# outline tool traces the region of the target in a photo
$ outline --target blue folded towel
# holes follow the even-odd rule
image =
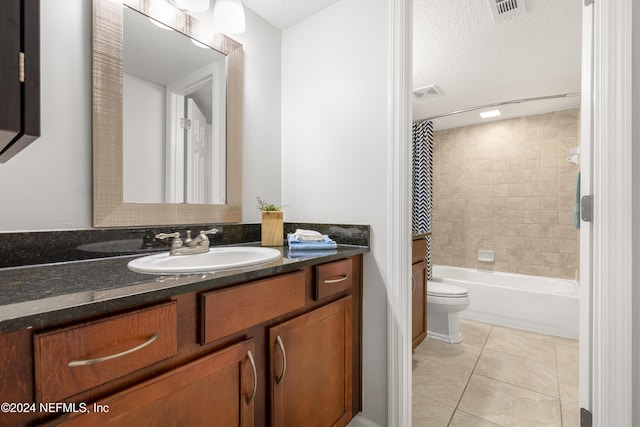
[[[332,249],[338,248],[336,242],[331,239],[326,235],[323,235],[321,240],[317,241],[310,241],[302,240],[295,234],[288,234],[287,240],[288,240],[289,251],[310,251]]]
[[[338,252],[334,249],[323,249],[321,250],[296,250],[288,252],[287,257],[291,259],[298,258],[309,258],[325,256],[335,254]]]
[[[581,183],[580,184],[581,177],[579,171],[575,178],[574,199],[573,225],[575,229],[580,229],[580,206],[581,200],[580,187]]]

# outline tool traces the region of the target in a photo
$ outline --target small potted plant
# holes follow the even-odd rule
[[[282,206],[277,206],[268,202],[257,196],[258,208],[262,213],[261,238],[262,246],[283,246],[284,237],[283,226],[283,217]]]

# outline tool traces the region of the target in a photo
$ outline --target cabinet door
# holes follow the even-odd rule
[[[418,345],[423,341],[427,334],[426,323],[426,310],[427,306],[426,285],[426,262],[422,261],[412,265],[412,350],[415,350]]]
[[[344,426],[350,421],[352,414],[352,297],[347,297],[300,316],[270,329],[272,412],[272,427],[288,426],[295,427],[319,427]]]
[[[81,426],[100,425],[124,427],[158,426],[221,427],[249,427],[254,425],[253,397],[257,388],[256,372],[252,354],[254,346],[252,340],[247,340],[202,358],[93,404],[87,405],[88,414],[74,414],[59,424],[64,426]],[[58,425],[57,419],[51,425]]]
[[[2,101],[0,105],[0,163],[4,163],[37,138],[40,134],[40,65],[39,0],[1,0],[0,5],[0,73],[0,91]]]
[[[0,46],[0,87],[3,99],[0,109],[0,152],[17,137],[21,129],[20,125],[21,85],[19,77],[19,62],[21,22],[20,17],[20,2],[16,0],[5,0],[0,3],[0,35],[2,39]]]

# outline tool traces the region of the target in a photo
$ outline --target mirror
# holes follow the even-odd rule
[[[207,34],[207,28],[192,17],[181,12],[163,0],[94,0],[93,43],[93,86],[94,226],[169,225],[175,224],[239,222],[241,218],[241,126],[242,46],[222,34]]]

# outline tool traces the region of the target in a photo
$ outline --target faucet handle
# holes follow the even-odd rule
[[[214,234],[218,233],[219,230],[217,228],[213,228],[209,230],[202,230],[201,229],[200,234],[205,235]]]
[[[180,232],[176,232],[172,233],[160,233],[155,236],[157,240],[158,239],[165,239],[173,237],[174,238],[180,238]]]

